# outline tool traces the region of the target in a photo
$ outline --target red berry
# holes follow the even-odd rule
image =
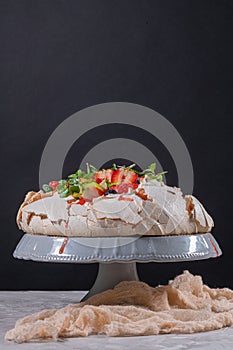
[[[55,191],[58,185],[59,185],[59,181],[51,181],[50,183],[49,181],[49,186]]]
[[[94,176],[95,180],[97,183],[101,183],[104,179],[108,180],[109,183],[112,182],[112,175],[114,171],[115,170],[109,169],[105,169],[98,171]]]
[[[112,182],[125,183],[133,183],[137,182],[138,178],[138,175],[133,171],[122,168],[118,168],[120,169],[115,170],[112,176]]]
[[[85,200],[84,198],[80,198],[78,202],[78,204],[83,205],[84,205],[86,201]]]
[[[107,169],[106,172],[106,179],[110,182],[112,182],[112,176],[114,172],[114,170],[112,169]]]
[[[127,171],[124,181],[124,182],[128,182],[135,183],[138,179],[138,175],[133,171]]]
[[[120,168],[118,169],[113,172],[111,182],[114,183],[115,183],[115,182],[120,184],[123,180],[125,176],[125,170],[122,168]]]
[[[132,186],[133,190],[136,190],[138,188],[139,184],[137,183],[133,183]]]
[[[96,173],[95,172],[94,177],[95,181],[98,183],[102,182],[105,177],[104,171],[100,171]]]

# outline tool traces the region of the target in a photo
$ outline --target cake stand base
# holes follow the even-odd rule
[[[132,280],[137,281],[139,280],[137,272],[136,263],[132,262],[133,263],[99,263],[99,268],[97,277],[91,289],[90,290],[81,301],[84,301],[93,295],[115,287],[119,282],[124,281],[130,281]]]

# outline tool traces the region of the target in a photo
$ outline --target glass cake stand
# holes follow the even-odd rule
[[[139,280],[137,273],[136,263],[159,262],[174,262],[199,260],[218,257],[222,254],[220,247],[211,233],[206,233],[202,234],[162,236],[114,237],[85,238],[77,237],[71,237],[69,238],[28,234],[24,234],[17,246],[13,254],[14,258],[44,262],[79,263],[99,263],[99,271],[95,282],[88,294],[82,299],[84,300],[95,294],[114,287],[119,282],[125,280]]]

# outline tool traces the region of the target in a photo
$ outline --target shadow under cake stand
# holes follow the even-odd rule
[[[206,233],[202,234],[162,236],[114,237],[101,237],[95,238],[71,237],[69,238],[28,234],[24,234],[17,246],[13,254],[14,258],[44,262],[79,263],[99,263],[99,269],[97,277],[90,291],[82,300],[86,299],[92,295],[114,287],[118,283],[125,280],[139,280],[137,273],[136,263],[159,262],[174,262],[199,260],[218,257],[222,254],[220,247],[211,233]]]

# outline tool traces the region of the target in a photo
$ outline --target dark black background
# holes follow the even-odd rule
[[[48,137],[63,120],[80,109],[103,102],[120,101],[132,102],[150,107],[166,117],[177,129],[188,147],[193,163],[195,178],[194,194],[203,202],[215,220],[214,234],[223,250],[223,256],[217,259],[187,263],[153,264],[138,265],[139,277],[152,285],[163,283],[185,269],[202,275],[205,282],[212,286],[227,286],[233,288],[233,277],[232,187],[232,58],[232,1],[197,1],[155,1],[109,1],[73,1],[57,0],[51,1],[9,0],[0,2],[0,60],[1,172],[1,200],[0,289],[87,289],[91,287],[97,272],[97,265],[53,264],[29,262],[13,259],[12,253],[22,234],[16,227],[15,215],[25,193],[30,189],[38,189],[38,171],[41,154]],[[158,144],[156,155],[170,172],[170,183],[175,186],[176,174],[171,160]],[[122,136],[121,130],[96,129],[96,140],[110,137],[117,132]],[[91,137],[78,141],[80,148],[72,154],[73,167],[76,168],[75,157],[80,157]],[[67,171],[71,166],[71,161],[66,160]]]

